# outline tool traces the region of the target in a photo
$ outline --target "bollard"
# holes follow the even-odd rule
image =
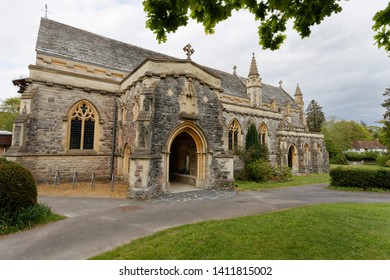
[[[72,189],[74,190],[75,183],[77,186],[78,182],[78,173],[76,172],[74,172],[72,178]]]
[[[92,183],[92,189],[95,189],[96,177],[96,175],[94,171],[92,174],[92,179],[91,177]]]
[[[54,176],[54,188],[56,189],[57,184],[59,187],[60,183],[60,172],[57,170]]]

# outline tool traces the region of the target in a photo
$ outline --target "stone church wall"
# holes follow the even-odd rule
[[[26,133],[19,149],[19,153],[15,154],[15,159],[29,167],[37,180],[38,181],[46,181],[54,176],[54,173],[58,171],[64,179],[68,179],[72,178],[73,172],[77,172],[80,180],[86,180],[91,178],[91,173],[96,172],[96,177],[108,177],[109,173],[109,165],[111,153],[114,105],[114,96],[107,94],[101,94],[88,90],[74,89],[58,86],[51,86],[43,84],[31,84],[30,87],[36,87],[35,93],[32,97],[31,108],[31,114],[27,116],[24,124]],[[92,104],[99,114],[98,133],[98,138],[93,140],[98,142],[98,150],[75,150],[69,151],[68,147],[69,127],[68,114],[71,108],[77,103],[82,100],[86,100]],[[9,156],[12,158],[12,152]]]

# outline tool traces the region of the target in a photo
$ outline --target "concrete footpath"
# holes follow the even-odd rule
[[[136,239],[170,227],[207,220],[216,220],[275,211],[301,205],[325,203],[350,202],[385,202],[390,203],[390,193],[341,192],[327,189],[325,184],[277,189],[256,192],[202,191],[172,194],[148,201],[120,199],[53,197],[40,197],[39,200],[51,206],[54,212],[67,216],[67,219],[20,233],[0,237],[0,259],[7,259],[11,260],[24,259],[46,260],[51,259],[72,259],[76,260],[85,259]]]

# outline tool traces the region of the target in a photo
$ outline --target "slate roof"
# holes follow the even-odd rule
[[[83,30],[48,19],[42,17],[40,25],[36,47],[37,53],[46,54],[88,63],[130,73],[148,58],[178,59],[170,56],[108,38]],[[203,66],[202,67],[221,78],[221,85],[226,94],[247,98],[246,92],[245,79],[229,73]],[[289,100],[293,107],[297,107],[293,98],[281,88],[269,85],[263,83],[263,102],[270,103],[274,97],[278,105],[283,105]]]
[[[353,148],[356,149],[387,149],[384,145],[380,144],[378,140],[373,140],[375,141],[354,141],[352,145]]]

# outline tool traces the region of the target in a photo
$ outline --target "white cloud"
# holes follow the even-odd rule
[[[237,12],[229,19],[216,27],[216,34],[205,36],[202,25],[191,21],[187,27],[182,27],[174,34],[169,34],[167,43],[158,45],[153,33],[145,27],[146,18],[141,1],[107,0],[82,0],[54,1],[6,0],[0,12],[0,92],[0,98],[15,96],[17,89],[12,84],[12,80],[28,74],[28,65],[35,62],[35,46],[40,18],[44,16],[44,5],[48,4],[49,11],[48,18],[111,38],[181,58],[186,57],[181,48],[189,42],[196,50],[192,58],[195,62],[232,73],[233,65],[238,65],[238,73],[245,77],[248,73],[252,52],[256,54],[259,70],[265,83],[277,85],[279,80],[283,80],[283,86],[290,94],[294,94],[296,84],[299,83],[304,95],[306,105],[314,98],[324,109],[326,115],[358,121],[363,120],[371,124],[382,118],[383,110],[380,104],[384,98],[382,94],[385,88],[390,86],[390,59],[383,49],[379,50],[374,44],[371,20],[375,12],[386,7],[387,0],[367,1],[363,0],[343,1],[343,12],[326,19],[322,24],[313,28],[311,36],[302,40],[294,30],[289,30],[285,44],[277,51],[262,50],[258,44],[257,23],[252,15],[244,11]]]

